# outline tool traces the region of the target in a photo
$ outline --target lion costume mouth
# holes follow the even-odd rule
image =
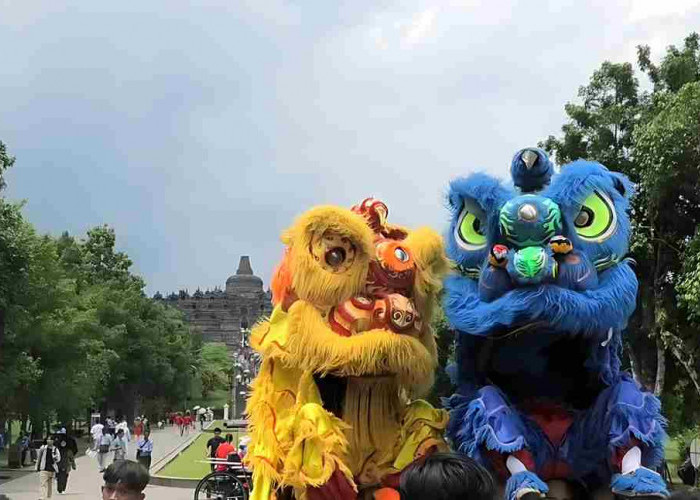
[[[399,335],[387,329],[372,329],[343,338],[334,332],[318,310],[304,301],[296,301],[287,312],[276,310],[268,323],[263,323],[254,329],[252,341],[265,355],[282,361],[285,365],[294,366],[302,370],[309,370],[321,375],[328,374],[344,377],[395,375],[400,385],[407,387],[424,384],[427,377],[431,382],[436,363],[436,354],[432,331],[426,328],[420,336]],[[284,323],[284,328],[274,328]]]

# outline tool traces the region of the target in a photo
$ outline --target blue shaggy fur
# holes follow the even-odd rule
[[[539,472],[569,469],[570,477],[597,484],[603,482],[638,493],[663,492],[664,485],[641,469],[633,475],[615,476],[614,452],[638,445],[642,451],[642,466],[655,467],[662,458],[665,422],[658,399],[643,390],[626,374],[620,371],[622,336],[635,307],[638,284],[630,260],[626,259],[630,237],[629,202],[634,187],[623,175],[612,172],[599,163],[579,160],[567,165],[550,178],[542,174],[552,166],[543,151],[535,149],[539,159],[528,169],[519,150],[511,164],[514,181],[527,195],[482,173],[451,181],[448,198],[451,221],[446,236],[446,250],[458,270],[445,280],[444,311],[458,334],[455,366],[450,371],[458,391],[444,401],[451,414],[447,434],[457,448],[487,465],[494,451],[506,456],[522,449],[532,454],[535,470],[514,475],[507,481],[508,496],[528,484],[543,486]],[[543,255],[543,251],[557,261],[561,275],[534,274],[535,264],[512,265],[513,255]],[[550,434],[539,412],[555,406],[570,417],[562,439]],[[539,207],[561,213],[561,223],[549,227]],[[461,229],[467,213],[480,222],[467,228],[472,241],[465,243]],[[495,260],[491,251],[495,244],[507,247],[506,262]],[[486,283],[490,294],[480,295],[480,278],[497,275],[500,280]],[[528,234],[545,234],[549,241],[533,239]],[[494,266],[493,272],[483,273],[487,266]]]
[[[470,335],[487,336],[496,328],[535,321],[544,321],[566,332],[591,334],[600,333],[606,335],[608,328],[623,329],[635,306],[637,290],[637,281],[629,264],[625,262],[600,274],[600,288],[583,292],[577,292],[546,284],[536,287],[518,288],[491,302],[480,301],[477,281],[457,275],[450,275],[445,282],[445,295],[444,304],[445,312],[453,327]]]
[[[630,474],[615,474],[611,485],[613,493],[625,495],[625,493],[636,496],[645,495],[657,495],[660,497],[667,497],[669,493],[661,476],[655,472],[645,468],[640,468]]]
[[[476,173],[467,178],[459,178],[451,181],[447,202],[451,215],[451,221],[448,233],[445,239],[447,252],[457,265],[466,268],[476,268],[481,266],[488,253],[488,248],[485,244],[481,249],[467,253],[461,249],[455,237],[455,229],[459,221],[459,216],[465,205],[474,204],[477,208],[477,216],[483,218],[482,227],[489,228],[489,239],[497,237],[498,231],[498,217],[497,212],[506,201],[515,195],[514,190],[504,187],[498,180],[481,173]]]
[[[541,189],[549,183],[554,170],[554,166],[542,149],[536,148],[527,148],[517,152],[512,159],[510,168],[511,176],[515,185],[519,187],[524,192],[531,192]],[[528,169],[523,159],[523,152],[528,151],[534,152],[537,156],[537,161]]]
[[[506,484],[505,498],[508,500],[515,500],[518,491],[524,489],[533,489],[542,493],[547,493],[549,490],[548,486],[535,474],[525,471],[527,472],[521,472],[514,475],[509,478]]]

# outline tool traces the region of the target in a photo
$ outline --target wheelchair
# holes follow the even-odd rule
[[[252,486],[252,482],[251,473],[244,466],[238,454],[231,454],[225,459],[211,459],[206,462],[219,466],[225,466],[225,470],[216,470],[202,478],[195,489],[194,500],[248,500]]]

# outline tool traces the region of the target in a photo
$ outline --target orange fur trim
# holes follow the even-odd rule
[[[272,294],[272,303],[275,305],[282,303],[285,299],[291,288],[293,278],[289,266],[289,251],[285,249],[285,254],[281,262],[275,269],[272,278],[270,287]]]

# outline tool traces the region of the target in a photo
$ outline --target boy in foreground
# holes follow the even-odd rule
[[[103,474],[104,484],[101,489],[102,491],[102,500],[143,500],[146,496],[143,492],[149,481],[150,477],[148,471],[140,464],[136,462],[128,460],[121,460],[110,465]]]

